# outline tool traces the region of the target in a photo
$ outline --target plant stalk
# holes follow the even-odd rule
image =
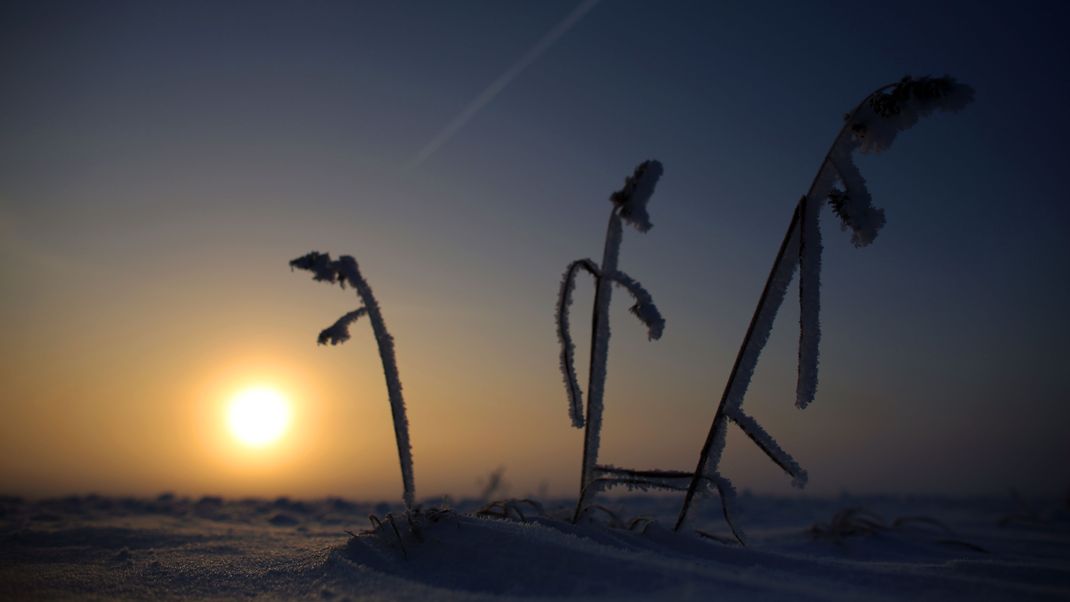
[[[708,434],[701,451],[698,463],[686,493],[682,509],[673,530],[678,531],[683,525],[700,482],[705,476],[705,471],[709,453],[721,423],[726,418],[725,409],[727,401],[735,384],[736,377],[760,316],[764,308],[777,269],[786,251],[794,230],[800,223],[800,204],[796,205],[790,222],[764,286],[762,293],[734,362],[728,381],[725,387]]]
[[[393,423],[403,481],[403,497],[406,507],[410,509],[414,506],[414,488],[413,463],[408,428],[408,424],[394,349],[393,339],[387,330],[378,304],[370,287],[361,275],[354,260],[352,267],[357,278],[351,279],[351,283],[364,303],[373,330],[382,364],[392,413]]]
[[[613,276],[617,270],[622,234],[622,222],[615,208],[609,219],[600,272],[596,278],[596,290],[592,318],[592,334],[584,440],[579,497],[572,521],[578,521],[585,499],[586,490],[592,479],[598,453],[603,406],[604,388],[608,358],[608,348],[610,333],[608,320],[612,291]]]
[[[681,511],[674,528],[677,531],[683,526],[700,481],[704,478],[709,453],[720,425],[725,419],[725,406],[735,383],[736,378],[743,356],[749,345],[758,319],[764,308],[774,276],[786,250],[794,229],[799,226],[806,200],[813,194],[824,168],[841,137],[847,132],[859,110],[874,96],[898,84],[893,83],[881,86],[869,94],[846,115],[843,125],[837,133],[823,158],[806,194],[796,206],[786,233],[767,279],[762,293],[735,361],[701,452],[697,467],[687,491]],[[728,520],[727,507],[724,516]]]

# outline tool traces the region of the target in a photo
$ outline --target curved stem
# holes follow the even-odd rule
[[[378,304],[370,287],[361,275],[356,262],[352,257],[344,256],[338,260],[349,271],[347,275],[349,281],[363,301],[376,341],[384,372],[391,409],[403,483],[403,498],[407,509],[414,506],[414,486],[413,463],[406,412],[395,354],[393,339],[387,330]]]
[[[853,123],[855,117],[860,109],[873,97],[889,88],[893,88],[900,83],[896,83],[886,84],[876,89],[865,97],[845,117],[844,124],[840,129],[834,138],[823,158],[807,192],[807,197],[811,194],[819,181],[822,169],[829,160],[840,139],[847,130]]]
[[[582,268],[588,272],[597,280],[601,273],[591,259],[582,259],[572,262],[567,268],[562,281],[558,299],[556,314],[557,331],[561,349],[559,358],[569,400],[569,413],[574,427],[581,428],[584,424],[582,401],[582,391],[579,386],[575,368],[574,349],[570,331],[569,318],[569,308],[572,302],[572,292],[575,286],[576,273]]]
[[[685,521],[700,481],[704,477],[710,451],[720,424],[725,418],[725,406],[732,390],[744,356],[747,350],[759,318],[765,306],[774,276],[786,250],[794,229],[799,225],[801,203],[796,205],[789,225],[748,328],[738,352],[706,439],[704,443],[693,479],[688,488],[682,508],[674,528],[677,532],[683,525]],[[880,86],[861,100],[848,114],[825,154],[807,192],[806,199],[812,194],[820,179],[825,166],[843,135],[853,123],[854,119],[858,112],[873,97],[889,88],[895,87],[899,83],[892,83]],[[728,522],[728,513],[725,507],[725,517]]]

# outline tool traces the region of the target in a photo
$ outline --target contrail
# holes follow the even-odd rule
[[[460,113],[450,122],[409,161],[404,169],[409,170],[417,167],[433,154],[451,138],[479,111],[489,103],[526,68],[540,57],[600,1],[598,0],[584,0],[561,21],[550,30],[515,63],[497,78],[486,88]]]

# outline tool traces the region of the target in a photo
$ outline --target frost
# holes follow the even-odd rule
[[[831,188],[822,196],[827,196],[834,213],[840,218],[843,228],[852,230],[852,242],[857,248],[871,244],[885,223],[884,210],[872,207],[872,200],[864,178],[854,162],[852,154],[856,144],[847,139],[834,146],[825,165],[832,168],[846,190]],[[815,195],[812,199],[820,199]]]
[[[344,288],[347,282],[355,291],[365,306],[343,316],[330,327],[319,333],[319,343],[340,344],[349,338],[348,325],[363,315],[367,315],[375,336],[383,368],[392,415],[403,483],[403,498],[408,509],[414,506],[414,489],[413,464],[406,412],[394,349],[393,339],[387,330],[377,301],[370,287],[362,276],[356,261],[352,256],[342,256],[333,262],[328,254],[312,252],[289,262],[291,267],[311,271],[314,280],[339,284]]]
[[[609,323],[609,312],[612,292],[611,279],[606,276],[616,272],[622,236],[622,228],[621,221],[617,214],[612,213],[609,221],[600,277],[596,279],[592,341],[588,388],[588,397],[586,417],[582,474],[585,478],[584,483],[589,479],[595,465],[600,445],[600,435],[603,411],[604,388],[607,372],[609,342],[611,334]]]
[[[663,172],[662,164],[655,160],[647,160],[636,167],[632,175],[626,178],[624,187],[611,195],[610,199],[619,210],[621,218],[641,232],[646,232],[653,226],[646,210],[646,206],[654,191],[655,187]]]
[[[582,428],[584,424],[582,397],[582,392],[575,369],[574,344],[571,337],[569,319],[569,309],[572,303],[572,293],[575,287],[575,278],[578,271],[581,267],[597,279],[600,275],[596,265],[591,259],[581,259],[570,264],[564,274],[562,281],[555,313],[558,337],[560,345],[560,366],[563,376],[569,402],[569,414],[574,428]]]
[[[653,490],[682,491],[686,490],[688,481],[692,477],[692,473],[677,471],[651,469],[643,470],[636,470],[616,467],[611,465],[597,465],[594,471],[595,478],[588,487],[587,496],[596,491],[604,491],[618,487],[623,487],[629,491],[637,491],[644,492]]]
[[[806,485],[808,478],[807,472],[796,462],[792,456],[782,449],[772,436],[767,433],[757,421],[739,409],[728,412],[728,416],[766,455],[792,478],[792,486],[802,489]]]
[[[736,408],[741,406],[758,361],[771,333],[774,321],[791,282],[798,262],[798,219],[797,214],[789,229],[756,311],[747,339],[740,352],[738,369],[734,372],[726,403],[726,408]]]
[[[936,110],[958,112],[972,102],[974,91],[972,87],[960,83],[948,76],[938,78],[924,77],[914,78],[907,76],[897,83],[870,95],[854,114],[849,124],[852,135],[859,141],[861,153],[878,153],[888,149],[899,132],[911,128],[922,116],[927,116]]]
[[[610,335],[609,314],[614,282],[628,290],[636,300],[630,311],[646,325],[649,339],[660,339],[665,323],[651,296],[639,282],[617,269],[624,221],[644,233],[652,227],[646,208],[663,170],[659,161],[649,160],[640,164],[626,180],[624,187],[610,195],[613,206],[609,219],[601,265],[596,265],[590,260],[578,260],[569,265],[563,277],[556,308],[556,324],[560,347],[560,365],[569,402],[569,416],[574,427],[585,427],[579,501],[573,519],[577,521],[583,509],[586,493],[598,489],[592,486],[595,479],[601,427]],[[595,277],[595,294],[593,314],[586,419],[582,416],[582,394],[575,370],[574,347],[569,330],[569,314],[576,271],[583,268]]]
[[[340,318],[331,326],[321,331],[318,337],[318,344],[323,345],[328,343],[332,345],[337,345],[345,342],[350,338],[349,325],[367,313],[366,308],[362,307],[344,315]]]
[[[639,282],[622,272],[618,271],[612,275],[612,279],[630,292],[637,302],[629,310],[648,328],[648,338],[653,341],[660,338],[664,330],[665,322],[647,290]]]
[[[852,242],[857,248],[871,244],[886,221],[883,210],[875,208],[865,180],[853,159],[853,151],[878,152],[888,149],[897,134],[936,110],[958,112],[972,100],[973,89],[950,78],[907,77],[894,84],[883,87],[870,94],[849,114],[818,169],[810,188],[796,206],[787,230],[718,405],[676,525],[677,531],[685,523],[692,501],[703,479],[711,479],[724,489],[718,469],[725,443],[725,419],[731,419],[776,463],[793,478],[793,486],[805,486],[806,473],[754,419],[744,414],[741,408],[758,360],[768,338],[796,266],[800,265],[800,326],[796,407],[805,408],[815,397],[818,380],[820,329],[820,276],[822,247],[820,225],[820,208],[828,201],[845,229],[852,230]],[[732,524],[728,508],[730,495],[720,491],[725,507],[725,518],[739,538],[741,534]],[[837,180],[844,189],[835,188]]]
[[[800,281],[799,286],[800,308],[800,333],[798,353],[798,375],[796,393],[796,406],[802,409],[812,402],[816,393],[818,373],[818,354],[820,338],[820,275],[822,247],[820,225],[820,201],[816,202],[804,196],[801,209],[802,218],[799,230],[800,242]]]

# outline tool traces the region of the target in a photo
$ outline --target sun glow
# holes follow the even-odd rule
[[[284,436],[290,423],[291,413],[289,402],[281,392],[269,387],[256,387],[240,391],[230,401],[227,415],[229,428],[234,437],[244,444],[253,447],[263,447],[276,442]]]

